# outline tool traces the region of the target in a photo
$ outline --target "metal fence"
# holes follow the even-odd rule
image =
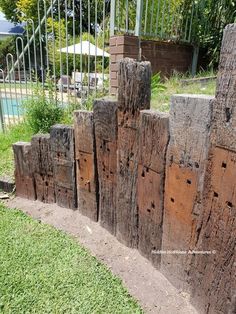
[[[25,109],[28,100],[36,99],[42,95],[50,100],[55,101],[61,106],[72,104],[83,106],[85,100],[91,95],[103,94],[108,92],[109,78],[109,53],[108,55],[110,5],[108,1],[94,0],[38,0],[37,13],[34,19],[26,19],[25,24],[25,35],[15,38],[15,52],[9,52],[6,56],[5,67],[0,69],[0,123],[3,130],[8,126],[23,119]]]
[[[194,17],[197,12],[197,5],[194,1],[190,1],[187,5],[187,11],[186,8],[186,4],[181,0],[138,0],[134,1],[128,0],[111,0],[111,6],[113,9],[111,15],[111,23],[110,27],[112,35],[122,33],[133,34],[147,38],[153,38],[163,40],[169,40],[187,42],[191,42],[192,38],[192,26]],[[188,15],[184,16],[182,12],[188,12]]]

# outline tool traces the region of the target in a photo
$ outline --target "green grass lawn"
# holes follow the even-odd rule
[[[22,123],[11,127],[4,133],[0,133],[0,176],[6,175],[7,176],[13,177],[14,171],[14,164],[13,157],[12,144],[18,141],[28,141],[30,140],[32,135],[32,131],[30,129],[26,124]]]
[[[107,268],[93,257],[71,237],[52,227],[34,220],[17,210],[9,209],[0,204],[0,241],[1,245],[0,254],[0,313],[33,313],[38,314],[55,313],[79,313],[83,314],[98,313],[110,314],[121,313],[143,313],[140,307],[123,286],[121,280],[111,274]]]
[[[154,95],[152,95],[151,106],[152,109],[156,109],[163,112],[168,112],[170,107],[170,99],[173,94],[198,94],[215,95],[216,83],[217,82],[212,81],[202,85],[200,83],[196,83],[189,85],[185,86],[181,86],[180,77],[178,76],[173,76],[173,77],[166,81],[163,85],[165,86],[165,90],[159,92]]]

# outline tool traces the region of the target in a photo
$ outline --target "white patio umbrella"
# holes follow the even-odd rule
[[[57,50],[64,53],[73,54],[78,54],[94,56],[102,56],[107,57],[111,56],[105,51],[95,46],[95,45],[88,41],[82,41],[82,42],[77,44],[66,47]]]

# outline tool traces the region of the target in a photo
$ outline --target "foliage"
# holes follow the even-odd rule
[[[13,177],[14,170],[13,153],[12,148],[12,144],[19,141],[29,141],[33,133],[31,129],[29,127],[25,122],[21,122],[21,123],[11,126],[3,133],[0,132],[0,144],[1,142],[0,149],[0,176],[8,176]]]
[[[6,69],[7,66],[6,61],[6,57],[8,53],[10,53],[14,56],[16,53],[15,40],[16,40],[14,36],[10,37],[0,40],[0,68],[2,69]]]
[[[62,232],[57,230],[50,226],[36,221],[17,210],[9,209],[0,204],[0,236],[1,240],[0,261],[2,265],[0,275],[0,313],[35,313],[39,314],[52,313],[64,314],[75,313],[118,313],[122,314],[143,313],[142,309],[123,286],[121,280],[112,274],[108,268],[101,263],[71,237]]]
[[[48,81],[49,82],[48,87],[48,91],[41,87],[35,87],[33,98],[24,102],[26,120],[32,130],[34,134],[39,133],[48,133],[51,126],[55,124],[60,122],[63,117],[63,109],[59,104],[54,92],[54,88],[52,84]]]
[[[214,80],[203,84],[196,82],[185,86],[181,84],[181,79],[193,78],[191,77],[178,74],[176,74],[162,84],[166,87],[165,89],[154,94],[152,93],[151,107],[160,111],[168,112],[170,107],[170,99],[173,94],[199,94],[214,95],[216,87],[216,81]],[[202,72],[197,75],[197,77],[206,77],[215,75],[215,73],[209,72]]]
[[[209,67],[215,66],[218,64],[223,33],[225,26],[236,21],[236,4],[234,0],[217,0],[219,1],[211,0],[195,0],[194,5],[194,11],[195,9],[191,32],[192,42],[201,47],[205,47],[210,60]],[[190,14],[192,5],[192,0],[185,0],[182,8],[183,14],[183,24],[185,24],[187,19]]]
[[[156,74],[152,76],[151,82],[151,86],[152,96],[154,96],[158,94],[158,92],[161,92],[166,90],[166,86],[165,85],[161,83],[161,78],[160,73],[156,73]]]

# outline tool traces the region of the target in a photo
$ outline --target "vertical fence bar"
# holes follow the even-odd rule
[[[38,17],[39,33],[39,38],[40,54],[40,60],[41,74],[42,84],[44,87],[44,73],[43,56],[42,39],[41,25],[40,8],[40,1],[38,0]]]
[[[5,132],[4,119],[4,114],[3,109],[2,98],[1,96],[0,103],[0,121],[1,127],[3,134]]]
[[[3,69],[0,69],[0,73],[2,73],[3,80],[3,84],[5,96],[5,98],[4,96],[5,100],[6,108],[5,106],[6,110],[6,113],[4,109],[4,120],[7,115],[8,123],[9,125],[10,123],[9,108],[8,98],[7,97],[7,93],[5,81],[5,74]]]
[[[126,16],[125,25],[125,29],[126,33],[128,33],[129,27],[129,2],[130,1],[126,0]]]
[[[11,86],[12,80],[12,73],[14,73],[10,71],[9,64],[9,57],[11,58],[12,66],[14,65],[13,55],[10,53],[9,52],[6,56],[7,69],[7,73],[9,85],[10,99],[11,108],[10,106],[11,112],[9,113],[13,113],[13,106],[12,89],[12,84]],[[11,118],[15,124],[15,119],[14,114],[8,115],[11,116],[9,123],[10,121],[10,125],[12,121],[11,122]]]
[[[98,27],[97,18],[97,14],[98,4],[97,0],[95,0],[95,97],[97,94],[97,43],[98,45],[97,38],[97,25]]]
[[[90,0],[88,0],[88,30],[89,38],[88,36],[89,45],[88,60],[88,95],[90,92]]]
[[[103,48],[102,63],[102,84],[103,94],[104,92],[104,72],[105,60],[104,56],[105,50],[105,1],[103,1]]]
[[[143,2],[143,0],[137,0],[136,10],[136,14],[135,29],[135,36],[140,36],[141,34],[142,18]]]
[[[145,13],[144,29],[144,34],[146,34],[147,28],[147,24],[148,10],[148,0],[146,0]]]
[[[161,35],[160,33],[161,38],[163,38],[164,24],[165,14],[166,4],[166,0],[164,0],[163,9],[162,10],[162,14],[161,29]]]
[[[62,79],[63,71],[62,58],[62,54],[61,50],[62,48],[61,33],[61,29],[62,25],[61,20],[61,15],[60,0],[58,0],[57,4],[58,8],[58,13],[59,29],[59,52],[60,68],[60,86],[59,86],[61,93],[61,104],[63,104],[63,92]]]
[[[158,28],[159,24],[158,26],[159,21],[160,7],[160,0],[158,0],[157,12],[156,21],[156,29],[155,33],[157,36],[158,32]]]
[[[110,9],[110,36],[114,36],[115,22],[115,14],[116,16],[115,12],[116,0],[111,0]],[[118,2],[119,5],[119,0],[117,0]]]
[[[152,5],[151,14],[150,29],[150,36],[153,32],[152,30],[153,28],[153,22],[154,8],[154,0],[152,0]]]

